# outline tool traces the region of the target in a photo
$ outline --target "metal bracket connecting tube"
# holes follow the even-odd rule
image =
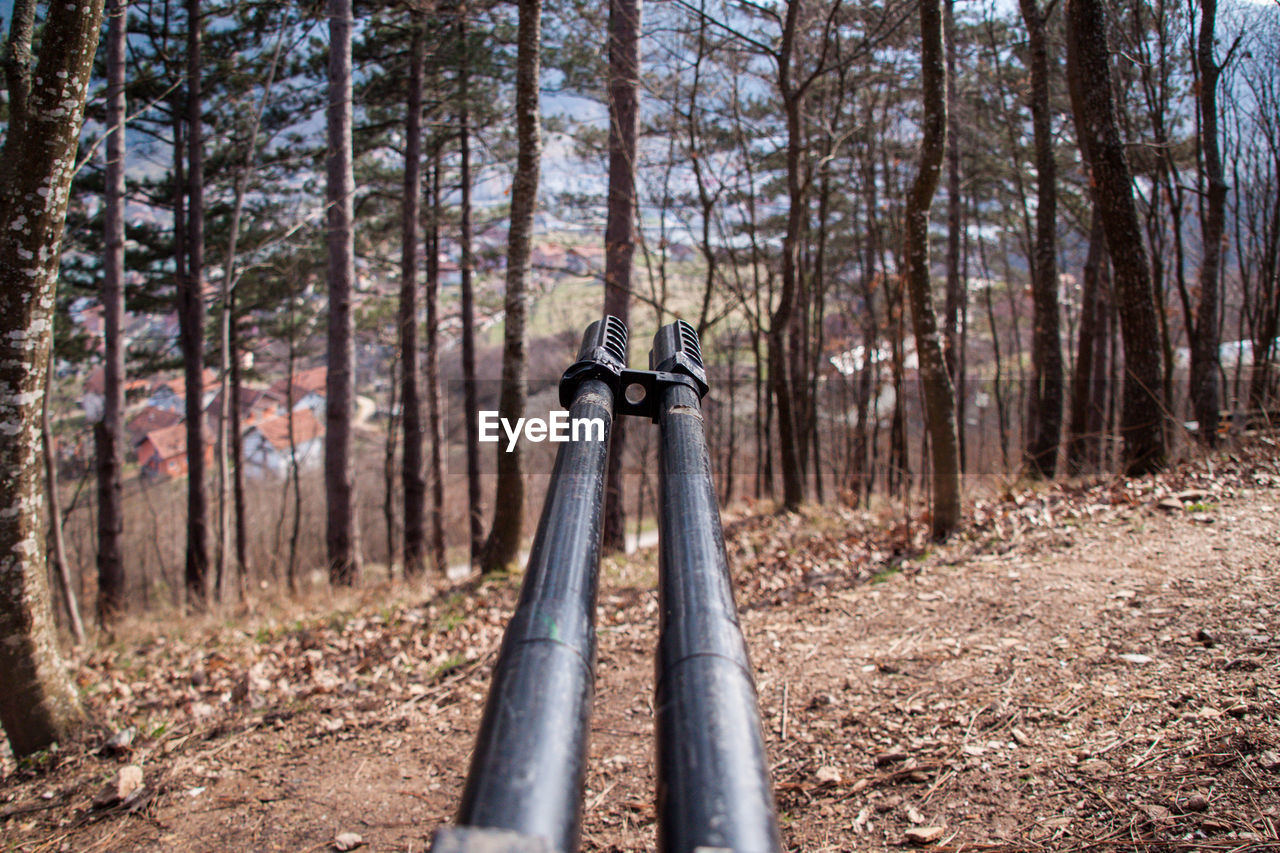
[[[586,331],[576,361],[561,377],[559,388],[561,406],[568,407],[579,384],[587,379],[597,379],[609,385],[614,394],[614,414],[645,417],[656,423],[658,419],[658,402],[663,387],[675,383],[685,384],[695,389],[700,399],[708,391],[696,338],[688,324],[682,324],[693,336],[693,357],[688,356],[688,345],[681,338],[673,345],[679,352],[679,358],[672,358],[664,368],[649,370],[634,370],[626,367],[628,331],[622,321],[610,314],[601,320],[593,322]],[[635,401],[628,399],[628,391],[637,386],[641,394]]]
[[[604,441],[582,440],[560,445],[516,611],[504,634],[458,816],[459,827],[504,830],[527,838],[544,840],[551,851],[570,853],[578,847],[595,659],[595,618],[605,477],[615,398],[610,383],[588,375],[576,383],[569,409],[572,418],[600,418],[606,425]],[[436,844],[457,843],[460,836],[456,830],[438,836]]]
[[[699,848],[724,848],[737,853],[779,853],[781,846],[755,689],[735,606],[717,499],[714,491],[697,388],[675,382],[662,388],[659,406],[660,623],[656,699],[659,847],[665,853],[691,853]],[[650,363],[658,369],[681,373],[706,383],[696,332],[686,323],[678,322],[662,328],[655,337]]]

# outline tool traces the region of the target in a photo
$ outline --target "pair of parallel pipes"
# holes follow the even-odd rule
[[[662,327],[654,337],[648,372],[626,369],[627,329],[611,315],[588,326],[577,361],[562,377],[559,397],[573,418],[600,418],[605,424],[604,441],[581,440],[561,444],[532,547],[517,608],[504,635],[455,826],[437,831],[433,853],[573,853],[578,849],[596,652],[595,619],[606,472],[614,415],[645,415],[660,424],[660,633],[656,667],[656,699],[658,848],[666,853],[777,853],[781,847],[751,668],[736,612],[717,499],[712,481],[700,403],[708,388],[697,333],[683,320]]]

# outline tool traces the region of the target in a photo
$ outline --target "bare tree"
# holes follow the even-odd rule
[[[47,382],[48,354],[52,339],[55,285],[69,193],[88,84],[102,20],[103,0],[51,4],[42,28],[39,61],[32,67],[31,43],[34,26],[34,0],[16,0],[4,62],[9,96],[9,124],[0,156],[0,431],[5,434],[0,446],[0,590],[0,719],[14,754],[22,757],[70,736],[83,723],[83,709],[58,653],[47,582],[40,455],[40,411]]]
[[[500,416],[514,422],[523,417],[526,400],[526,286],[530,269],[531,239],[538,186],[541,149],[539,94],[541,0],[518,0],[516,107],[518,154],[511,194],[511,219],[508,238],[502,383],[499,404]],[[497,494],[503,498],[496,502],[493,522],[482,560],[482,571],[507,569],[518,557],[524,510],[524,491],[521,450],[519,444],[509,452],[500,443],[497,452]]]
[[[434,566],[443,578],[447,573],[447,564],[444,528],[444,440],[442,426],[439,373],[439,242],[441,205],[440,188],[440,149],[437,143],[432,161],[431,180],[431,210],[427,240],[427,263],[425,299],[426,321],[425,345],[426,353],[425,378],[427,398],[428,428],[431,438],[431,454],[430,458],[431,486],[430,542]]]
[[[460,286],[462,333],[462,358],[465,416],[465,445],[468,492],[469,557],[473,565],[480,560],[484,545],[479,451],[478,402],[476,379],[473,271],[471,141],[469,92],[470,58],[467,30],[467,8],[461,3],[457,13],[457,28],[459,48],[458,99],[458,142],[460,150]]]
[[[778,433],[785,508],[796,509],[804,499],[804,472],[799,450],[800,438],[797,421],[798,402],[791,381],[792,367],[788,343],[793,339],[799,277],[797,269],[801,224],[805,212],[801,170],[802,148],[802,113],[805,91],[814,78],[796,83],[796,49],[802,0],[789,0],[783,24],[780,46],[776,55],[777,82],[787,126],[786,167],[788,211],[781,263],[781,290],[771,318],[768,337],[769,375],[777,410]]]
[[[352,104],[352,0],[328,0],[329,34],[327,133],[327,231],[329,307],[327,352],[325,465],[326,521],[326,542],[330,581],[336,585],[354,585],[360,571],[360,552],[351,446],[355,396],[354,318],[353,309],[354,269]]]
[[[1062,423],[1064,376],[1060,332],[1056,228],[1057,189],[1053,131],[1051,125],[1047,22],[1052,6],[1042,10],[1036,0],[1020,0],[1021,13],[1029,34],[1029,60],[1031,75],[1031,105],[1037,178],[1037,202],[1035,244],[1031,263],[1033,314],[1032,354],[1032,380],[1028,401],[1025,458],[1030,475],[1051,478],[1055,472]]]
[[[1275,404],[1275,364],[1280,330],[1280,146],[1280,36],[1280,23],[1273,15],[1268,26],[1252,25],[1258,36],[1250,40],[1248,54],[1252,61],[1240,63],[1235,85],[1250,96],[1226,100],[1226,115],[1232,130],[1229,157],[1233,178],[1232,203],[1237,269],[1244,297],[1242,317],[1252,342],[1253,368],[1247,391],[1248,406],[1254,410]]]
[[[1200,273],[1200,291],[1191,343],[1190,394],[1199,428],[1197,437],[1209,446],[1216,444],[1220,404],[1219,373],[1221,368],[1219,346],[1219,312],[1220,274],[1227,190],[1220,150],[1217,95],[1222,67],[1214,58],[1214,38],[1217,0],[1201,0],[1201,19],[1196,54],[1196,66],[1199,76],[1200,142],[1207,203],[1203,209],[1202,228],[1202,261]]]
[[[1066,6],[1069,86],[1079,144],[1089,168],[1093,196],[1100,217],[1112,263],[1114,285],[1124,347],[1125,375],[1121,431],[1124,438],[1124,465],[1127,475],[1138,475],[1163,468],[1166,460],[1160,353],[1161,342],[1150,275],[1134,200],[1131,174],[1118,127],[1110,73],[1110,54],[1107,43],[1105,15],[1101,0],[1069,0]]]
[[[97,559],[98,581],[97,617],[100,624],[112,622],[125,605],[125,575],[122,549],[123,527],[122,476],[123,457],[125,353],[123,335],[125,252],[125,59],[128,7],[127,0],[113,0],[108,10],[107,58],[107,124],[104,211],[105,228],[102,295],[105,358],[102,418],[94,427],[98,507],[98,542]]]
[[[957,423],[964,424],[964,377],[962,373],[962,314],[967,295],[965,271],[961,267],[961,234],[963,226],[963,199],[961,193],[960,147],[957,104],[959,87],[954,0],[944,0],[944,34],[946,39],[947,91],[947,225],[946,278],[944,310],[944,352],[948,373],[956,390]],[[964,430],[958,430],[959,451],[962,469],[965,455]]]
[[[1083,281],[1076,362],[1070,390],[1070,414],[1066,455],[1067,473],[1074,475],[1081,474],[1097,463],[1102,411],[1098,404],[1099,388],[1096,376],[1105,361],[1105,352],[1098,343],[1105,338],[1109,307],[1106,298],[1106,280],[1105,239],[1096,209],[1092,216],[1088,249],[1082,275]]]
[[[609,179],[605,246],[606,252],[604,313],[628,323],[631,292],[632,261],[635,245],[637,102],[639,66],[638,54],[641,0],[609,0]],[[605,511],[602,527],[602,547],[607,551],[622,551],[625,541],[622,483],[623,454],[625,446],[625,417],[613,425],[605,493]]]
[[[936,539],[946,537],[960,522],[960,487],[953,387],[944,360],[931,291],[928,231],[930,208],[939,178],[945,147],[947,112],[941,6],[938,0],[921,0],[921,71],[924,117],[919,171],[911,187],[905,212],[905,278],[909,296],[925,409],[925,424],[930,443],[933,492],[931,532]]]

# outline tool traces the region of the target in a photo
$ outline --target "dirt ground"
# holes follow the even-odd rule
[[[822,507],[783,517],[738,510],[727,531],[742,620],[752,654],[784,841],[790,851],[898,850],[915,840],[934,850],[1280,850],[1280,454],[1265,442],[1151,479],[1037,487],[976,502],[969,528],[947,545],[925,551],[920,531],[892,522],[892,515]],[[78,659],[76,675],[101,731],[17,768],[8,756],[0,769],[0,848],[7,850],[327,850],[339,833],[357,833],[367,850],[423,851],[456,807],[493,657],[519,581],[509,578],[410,594],[368,588],[340,608],[300,618],[156,625]],[[655,557],[652,551],[605,565],[599,612],[600,648],[582,848],[593,852],[654,849],[652,659],[656,641]],[[142,768],[144,787],[119,803],[93,806],[104,785],[126,764]],[[130,727],[136,734],[123,749],[103,748],[105,738]]]

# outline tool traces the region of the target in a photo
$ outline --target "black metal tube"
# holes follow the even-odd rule
[[[507,628],[494,673],[458,817],[460,826],[506,830],[546,841],[552,850],[568,853],[577,850],[595,660],[595,617],[603,495],[613,408],[613,390],[601,379],[586,378],[573,389],[570,418],[600,418],[604,424],[604,439],[561,443],[530,555],[517,609]]]
[[[717,499],[714,491],[698,391],[686,384],[669,384],[663,389],[658,411],[661,430],[659,482],[660,512],[660,628],[656,691],[659,848],[666,853],[690,853],[700,847],[723,848],[739,853],[777,853],[781,846],[750,664],[736,613]],[[676,323],[663,328],[655,337],[650,366],[657,370],[685,373],[706,386],[696,335],[686,323]]]

